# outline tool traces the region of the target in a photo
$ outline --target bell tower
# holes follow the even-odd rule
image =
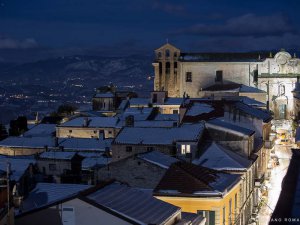
[[[153,64],[154,68],[155,75],[154,84],[154,91],[167,91],[169,97],[178,97],[179,95],[179,90],[178,85],[179,87],[178,70],[178,61],[180,54],[180,50],[174,46],[168,43],[155,50],[155,60]]]

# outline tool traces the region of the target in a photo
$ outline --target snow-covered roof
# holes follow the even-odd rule
[[[149,128],[127,127],[123,128],[115,139],[115,143],[124,144],[142,144],[149,145],[153,144],[153,145],[157,144],[158,145],[163,144],[170,145],[177,141],[197,141],[202,134],[204,127],[204,123],[196,123],[194,124],[185,124],[179,127],[165,128]]]
[[[151,163],[166,169],[170,167],[170,165],[176,162],[178,162],[178,159],[175,158],[162,153],[158,151],[150,151],[152,152],[142,153],[144,154],[139,154],[137,157]]]
[[[161,113],[157,114],[155,118],[154,119],[154,120],[161,121],[179,121],[179,114],[159,114]]]
[[[256,100],[248,97],[246,96],[240,96],[241,103],[242,101],[243,103],[251,106],[260,107],[266,107],[266,104],[262,102]]]
[[[242,84],[240,87],[240,90],[238,91],[245,93],[266,93],[266,92],[262,90],[255,87],[247,86]]]
[[[83,127],[86,119],[88,120],[88,125],[87,127],[99,128],[106,127],[116,127],[117,121],[118,123],[118,118],[114,117],[79,117],[72,120],[66,122],[58,126],[61,127]]]
[[[148,98],[131,98],[129,101],[129,103],[131,107],[142,106],[148,106],[150,102],[150,99]]]
[[[159,144],[165,144],[170,145],[177,141],[197,141],[202,134],[204,127],[204,123],[197,123],[195,124],[185,124],[179,127],[165,128],[149,128],[131,127],[127,127],[123,128],[115,139],[115,143],[124,144],[154,144],[152,145]]]
[[[39,158],[42,159],[60,160],[71,160],[76,154],[76,152],[57,151],[47,151],[49,152],[44,152],[39,155]]]
[[[31,148],[43,148],[46,146],[50,147],[53,146],[54,146],[54,139],[51,137],[15,137],[11,136],[1,141],[0,144],[1,147],[16,147],[22,148],[20,147],[26,148],[24,147]]]
[[[186,115],[187,116],[195,116],[200,115],[204,113],[209,113],[213,111],[215,109],[212,106],[204,103],[198,103],[196,102],[187,110]]]
[[[235,103],[235,107],[240,110],[250,115],[260,119],[264,121],[262,122],[268,122],[273,119],[272,118],[271,114],[266,111],[264,111],[260,109],[255,108],[240,102],[236,102],[238,103]]]
[[[139,224],[164,224],[169,221],[170,218],[180,213],[182,211],[179,207],[169,204],[139,190],[131,188],[123,184],[113,183],[87,196],[88,199],[94,202],[110,209],[134,221]]]
[[[64,139],[59,139],[59,146],[63,146],[65,150],[85,151],[100,151],[102,152],[106,150],[106,148],[110,148],[113,139],[104,139],[86,138],[62,138]]]
[[[36,125],[31,128],[22,135],[25,137],[43,137],[52,136],[55,131],[56,127],[56,124],[40,124]]]
[[[178,124],[177,123],[177,121],[162,121],[150,120],[146,120],[144,121],[135,121],[134,123],[134,127],[174,127],[174,123]]]
[[[11,164],[10,165],[10,172],[11,170],[10,179],[11,181],[15,181],[18,182],[21,177],[22,177],[29,166],[31,164],[35,164],[36,162],[36,160],[32,158],[18,158],[5,156],[1,156],[0,159],[1,161],[0,166],[0,170],[2,173],[6,173],[7,169],[7,163]]]
[[[247,135],[251,136],[256,131],[253,131],[253,130],[238,126],[220,119],[216,118],[217,119],[214,119],[207,121],[205,125],[207,129],[208,128],[217,129],[225,131],[239,135]]]
[[[214,142],[211,142],[203,151],[205,152],[197,159],[193,160],[193,164],[199,165],[202,166],[216,170],[224,170],[228,171],[230,170],[245,171],[251,166],[252,162],[246,158],[241,156],[226,148]]]
[[[52,203],[54,203],[76,195],[81,191],[85,190],[91,187],[90,185],[72,184],[65,184],[45,183],[37,183],[35,188],[29,193],[28,197],[25,198],[22,204],[22,212],[25,212],[40,208],[41,207],[49,205]]]
[[[97,157],[86,157],[82,162],[82,169],[84,170],[88,170],[93,168],[98,167],[104,166],[111,162],[111,158],[110,158],[103,156],[99,156]]]

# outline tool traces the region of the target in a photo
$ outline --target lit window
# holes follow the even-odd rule
[[[186,154],[190,153],[190,145],[181,145],[181,154]]]

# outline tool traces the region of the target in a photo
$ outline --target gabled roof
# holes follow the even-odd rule
[[[229,132],[239,135],[246,135],[250,136],[254,134],[255,132],[253,130],[238,126],[220,119],[218,118],[210,120],[208,120],[205,125],[206,127],[207,128],[218,129]]]
[[[179,127],[165,128],[149,128],[129,127],[125,127],[120,131],[118,135],[115,139],[114,143],[121,144],[131,144],[158,145],[162,144],[163,145],[171,145],[177,141],[197,141],[202,134],[204,129],[204,123],[196,123],[194,124],[185,124]]]
[[[84,123],[84,122],[87,118],[88,122],[88,126],[87,127],[97,128],[106,127],[112,127],[112,128],[117,126],[118,118],[114,117],[79,117],[72,120],[66,122],[58,126],[59,127],[83,127]]]
[[[156,165],[166,169],[170,167],[173,163],[178,162],[179,160],[175,158],[154,150],[154,151],[149,152],[145,153],[143,153],[136,156],[141,159]]]
[[[264,111],[260,109],[255,108],[240,102],[236,102],[238,103],[234,103],[235,107],[240,110],[247,114],[248,114],[254,117],[258,118],[262,120],[266,123],[272,120],[273,119],[270,113],[266,111]]]
[[[64,150],[84,151],[99,151],[104,152],[108,147],[110,150],[111,142],[114,140],[109,138],[105,139],[87,138],[60,138],[59,141],[59,146],[64,147]]]
[[[163,45],[154,51],[158,51],[163,49],[170,48],[175,49],[181,51],[173,45],[169,43],[167,43]]]
[[[255,87],[247,86],[243,84],[241,84],[240,89],[239,91],[243,93],[265,93],[266,95],[266,92],[262,90]]]
[[[66,184],[44,183],[37,183],[35,188],[29,193],[28,197],[25,198],[22,205],[22,213],[43,207],[51,204],[52,203],[65,199],[69,197],[77,195],[79,192],[87,189],[91,187],[90,185],[70,184]]]
[[[172,217],[181,212],[180,208],[159,200],[144,192],[136,189],[131,188],[123,184],[113,183],[97,191],[86,196],[87,198],[95,203],[110,209],[117,213],[129,218],[137,223],[142,224],[164,224]]]
[[[228,52],[224,53],[181,53],[179,61],[200,62],[259,62],[264,60],[264,59],[269,57],[270,53],[264,52],[259,53],[257,52],[248,52],[250,53],[245,52],[239,53],[231,52]]]
[[[34,126],[23,134],[23,136],[28,137],[48,137],[53,135],[55,131],[56,127],[56,124],[39,124]]]
[[[198,103],[196,102],[191,105],[191,106],[187,111],[185,115],[186,116],[195,116],[200,115],[205,113],[209,113],[215,110],[213,106],[205,103]]]
[[[222,171],[245,171],[251,166],[252,162],[246,158],[241,156],[226,148],[214,142],[207,144],[203,150],[203,152],[199,158],[193,161],[193,165],[194,164],[206,167],[212,169]]]
[[[156,195],[179,196],[217,196],[222,197],[224,193],[228,191],[240,180],[240,176],[221,172],[192,164],[184,162],[178,162],[171,165],[157,186],[154,191]]]
[[[60,151],[46,151],[48,152],[44,152],[39,155],[40,160],[41,159],[58,160],[70,160],[78,153],[74,152]]]
[[[5,147],[11,147],[22,148],[20,147],[26,148],[24,147],[31,148],[43,148],[46,146],[50,146],[48,147],[54,146],[54,139],[51,137],[45,136],[47,137],[15,137],[11,136],[1,141],[0,142],[0,146]]]

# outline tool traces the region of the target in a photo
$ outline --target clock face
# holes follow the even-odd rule
[[[276,60],[278,64],[283,65],[287,63],[287,61],[288,61],[286,56],[282,55],[281,55],[277,57],[277,60]]]

